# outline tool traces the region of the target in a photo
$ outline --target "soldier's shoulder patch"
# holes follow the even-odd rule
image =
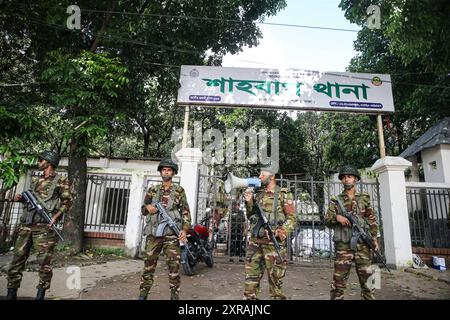
[[[68,181],[68,176],[60,175],[59,177],[59,181],[60,183],[64,183]]]

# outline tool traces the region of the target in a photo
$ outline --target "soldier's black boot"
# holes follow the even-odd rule
[[[147,292],[143,291],[145,292],[140,292],[138,299],[139,300],[147,300],[148,294],[148,292]]]
[[[35,300],[44,300],[45,295],[45,291],[47,291],[43,288],[38,288],[37,294]]]
[[[15,288],[8,288],[7,293],[7,295],[6,299],[9,300],[17,300],[17,290],[19,289]]]
[[[174,290],[172,291],[171,292],[171,300],[179,300],[179,298],[178,291]]]

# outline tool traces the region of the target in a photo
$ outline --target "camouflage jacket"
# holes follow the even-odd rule
[[[67,177],[55,173],[47,177],[42,176],[40,177],[33,177],[30,190],[34,193],[40,203],[50,212],[52,216],[58,215],[59,216],[58,220],[71,209],[73,198],[71,186]],[[45,223],[45,220],[36,213],[33,218],[33,223]],[[25,209],[20,221],[25,222],[27,214],[31,214]],[[58,181],[54,181],[54,179],[58,179]]]
[[[256,194],[256,201],[258,201],[274,232],[278,228],[284,229],[287,235],[293,232],[295,225],[295,210],[292,193],[285,188],[281,188],[277,185],[274,190],[260,189]],[[258,222],[258,217],[252,202],[246,202],[246,213],[250,223],[250,233]],[[258,240],[257,242],[264,242],[264,230],[260,230]],[[275,195],[276,190],[278,195],[277,207],[274,209]],[[252,235],[251,238],[254,242],[256,239]]]
[[[213,202],[214,206],[213,219],[216,224],[219,224],[221,219],[227,216],[229,202],[230,202],[228,194],[226,193],[224,189],[223,182],[219,181],[217,189],[215,191]]]
[[[370,201],[370,196],[366,193],[356,193],[354,198],[352,199],[343,192],[338,196],[340,198],[346,210],[353,213],[356,217],[359,224],[364,229],[369,232],[372,238],[376,238],[378,234],[378,226],[376,212],[371,206]],[[335,241],[348,242],[351,237],[351,228],[342,226],[336,219],[336,215],[340,212],[338,201],[336,196],[333,196],[325,217],[325,224],[330,228],[335,228],[334,237]],[[340,233],[344,233],[343,240],[340,237]]]
[[[148,223],[150,222],[150,218],[155,215],[149,215],[149,213],[145,206],[154,202],[159,202],[165,207],[168,212],[176,212],[177,214],[176,221],[181,229],[188,230],[191,226],[191,219],[189,206],[186,197],[185,191],[181,186],[172,184],[168,189],[164,190],[163,184],[158,184],[150,187],[147,192],[144,199],[144,203],[141,210],[143,215],[148,215]],[[170,198],[172,191],[173,193],[173,200],[171,208],[167,208]],[[159,199],[156,198],[159,192]]]

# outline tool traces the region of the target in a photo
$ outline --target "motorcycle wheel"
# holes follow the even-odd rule
[[[186,249],[183,248],[181,252],[181,263],[184,274],[188,276],[192,276],[194,274],[195,264],[195,263],[192,259],[188,253]]]
[[[213,253],[213,251],[208,249],[207,254],[205,257],[205,261],[206,265],[210,268],[212,268],[214,264]]]

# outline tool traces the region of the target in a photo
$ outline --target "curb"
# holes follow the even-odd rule
[[[450,284],[450,280],[443,278],[439,276],[435,276],[419,270],[410,268],[405,268],[404,271],[410,273],[429,278],[433,280],[444,282],[448,284]]]

